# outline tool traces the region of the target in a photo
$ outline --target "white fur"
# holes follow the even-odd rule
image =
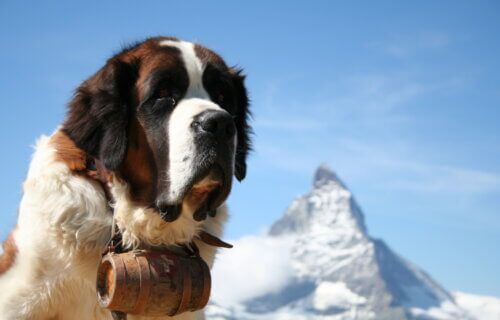
[[[183,41],[163,40],[159,45],[175,47],[181,51],[181,55],[189,77],[189,86],[185,96],[176,106],[169,119],[168,125],[170,173],[168,178],[170,187],[167,198],[173,203],[180,197],[177,193],[181,191],[186,184],[188,179],[190,170],[194,167],[194,159],[195,151],[193,130],[190,127],[194,117],[204,111],[209,110],[215,110],[223,112],[227,112],[219,106],[211,101],[209,96],[203,86],[202,79],[203,73],[205,66],[201,60],[196,56],[193,43]],[[233,143],[236,144],[236,136]]]
[[[218,209],[216,219],[209,219],[202,222],[198,222],[193,219],[194,210],[190,210],[189,206],[184,205],[183,210],[178,219],[172,222],[165,222],[154,209],[134,205],[130,199],[127,185],[116,181],[112,187],[113,196],[116,202],[114,206],[116,223],[122,232],[124,246],[128,248],[132,248],[152,246],[165,246],[181,244],[190,242],[200,230],[209,228],[218,234],[222,232],[222,223],[227,220],[227,215],[225,205]]]
[[[170,173],[169,177],[170,186],[168,199],[176,199],[180,196],[177,194],[187,183],[187,179],[191,170],[194,167],[195,153],[194,135],[190,125],[196,115],[206,110],[213,110],[227,112],[209,100],[204,100],[197,98],[188,98],[180,101],[172,113],[169,120],[169,151]]]
[[[205,66],[201,60],[197,56],[194,48],[194,44],[190,42],[182,41],[164,40],[159,43],[163,46],[168,46],[175,47],[181,51],[181,55],[189,77],[190,82],[189,87],[186,93],[185,98],[197,97],[202,99],[209,100],[209,96],[203,86],[202,77]]]
[[[24,186],[24,195],[21,202],[17,228],[14,237],[18,252],[14,263],[6,273],[0,275],[0,319],[61,320],[111,319],[109,311],[101,309],[96,302],[95,281],[101,251],[110,236],[111,217],[102,188],[96,183],[72,174],[65,164],[55,160],[55,151],[50,142],[50,137],[42,137],[37,143],[35,152]],[[114,182],[111,187],[116,200],[115,210],[118,223],[124,231],[124,239],[127,245],[134,246],[141,244],[152,245],[181,243],[191,241],[199,229],[204,229],[217,236],[221,235],[222,225],[227,218],[225,208],[219,209],[216,217],[207,219],[204,223],[197,223],[183,214],[176,222],[167,223],[160,219],[158,214],[131,204],[126,185]],[[197,241],[201,255],[212,267],[216,249]],[[188,313],[173,317],[153,318],[185,320],[203,319],[203,312]],[[142,319],[130,315],[128,319]]]

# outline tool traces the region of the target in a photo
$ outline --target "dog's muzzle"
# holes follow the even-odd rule
[[[202,112],[193,118],[189,128],[193,134],[195,147],[197,151],[194,158],[192,171],[179,199],[174,203],[160,194],[156,201],[156,207],[162,218],[168,222],[175,221],[180,215],[182,211],[182,206],[188,204],[192,207],[197,207],[192,217],[197,221],[201,221],[210,216],[215,216],[216,210],[226,199],[231,189],[234,166],[235,141],[236,127],[232,116],[224,110],[214,110],[210,109]]]

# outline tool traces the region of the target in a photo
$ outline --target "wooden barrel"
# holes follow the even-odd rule
[[[185,257],[166,251],[160,251],[138,250],[119,254],[109,253],[104,256],[98,269],[97,284],[97,295],[100,306],[112,310],[120,311],[131,314],[149,316],[159,316],[164,315],[173,316],[188,311],[194,311],[205,307],[209,298],[211,286],[211,278],[209,269],[206,263],[199,257]]]

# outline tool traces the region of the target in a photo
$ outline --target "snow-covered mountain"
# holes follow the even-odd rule
[[[313,190],[293,200],[283,217],[272,226],[267,234],[260,236],[248,237],[239,241],[234,250],[222,254],[214,271],[214,293],[212,303],[207,309],[207,318],[211,320],[282,319],[323,319],[340,320],[355,319],[436,320],[440,319],[461,320],[473,319],[482,320],[487,318],[474,318],[477,314],[457,304],[457,300],[475,301],[469,296],[451,295],[422,270],[395,253],[381,239],[374,239],[369,236],[365,227],[363,214],[351,193],[336,175],[326,165],[322,165],[317,171],[313,180]],[[491,310],[499,310],[500,306],[491,301]]]

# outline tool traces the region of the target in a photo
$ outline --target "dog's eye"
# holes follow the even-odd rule
[[[171,107],[175,106],[177,99],[177,95],[175,91],[170,89],[165,88],[160,90],[155,94],[156,101],[155,103],[156,105],[159,101],[163,106],[167,105]]]
[[[161,109],[174,107],[176,103],[176,100],[171,96],[167,96],[169,97],[161,97],[157,98],[153,106],[153,111],[157,111]]]
[[[173,94],[172,90],[171,90],[167,88],[162,88],[164,89],[158,90],[155,94],[156,98],[158,99],[166,97],[171,97]]]

